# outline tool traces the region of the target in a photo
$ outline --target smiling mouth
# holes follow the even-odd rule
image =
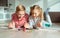
[[[22,17],[18,17],[18,19],[20,18]]]

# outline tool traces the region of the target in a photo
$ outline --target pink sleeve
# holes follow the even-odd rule
[[[28,23],[29,19],[29,15],[27,14],[25,14],[26,20]]]
[[[17,20],[17,16],[14,12],[14,14],[12,14],[12,21],[16,21]]]

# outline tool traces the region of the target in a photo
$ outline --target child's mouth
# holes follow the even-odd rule
[[[17,17],[20,18],[22,17]]]

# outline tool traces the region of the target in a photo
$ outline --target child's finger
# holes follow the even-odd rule
[[[25,23],[24,27],[27,28],[29,28],[29,24],[27,23]]]

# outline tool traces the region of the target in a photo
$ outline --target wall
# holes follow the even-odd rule
[[[34,5],[39,5],[43,10],[43,0],[39,0],[41,1],[36,2],[31,5],[27,7],[25,8],[27,8],[26,11],[29,15],[30,11],[30,7]]]
[[[60,12],[60,3],[58,3],[54,5],[50,7],[49,13],[50,12]]]
[[[9,20],[11,19],[11,14],[15,12],[15,9],[17,5],[20,4],[21,2],[17,0],[9,0],[9,4],[12,4],[12,6],[9,7],[7,10],[4,10],[4,7],[0,7],[0,21]],[[43,0],[39,0],[34,2],[34,3],[31,3],[32,1],[30,1],[31,4],[29,4],[27,5],[28,1],[27,1],[27,3],[25,3],[26,6],[26,11],[29,14],[29,11],[30,11],[30,6],[33,6],[33,5],[39,5],[44,10],[46,6],[44,7],[44,4],[47,0],[44,3]],[[56,12],[60,12],[60,3],[58,3],[50,7],[50,10],[49,10],[50,12],[55,12],[56,11]],[[51,3],[52,1],[50,1]],[[24,2],[23,3],[24,4]],[[26,1],[25,1],[26,2]],[[48,4],[49,4],[49,3]]]
[[[5,22],[6,24],[7,21],[5,20],[11,20],[11,16],[13,12],[14,14],[16,6],[15,3],[17,1],[13,0],[8,0],[8,4],[13,4],[11,6],[5,7],[0,7],[0,23],[4,23]]]

